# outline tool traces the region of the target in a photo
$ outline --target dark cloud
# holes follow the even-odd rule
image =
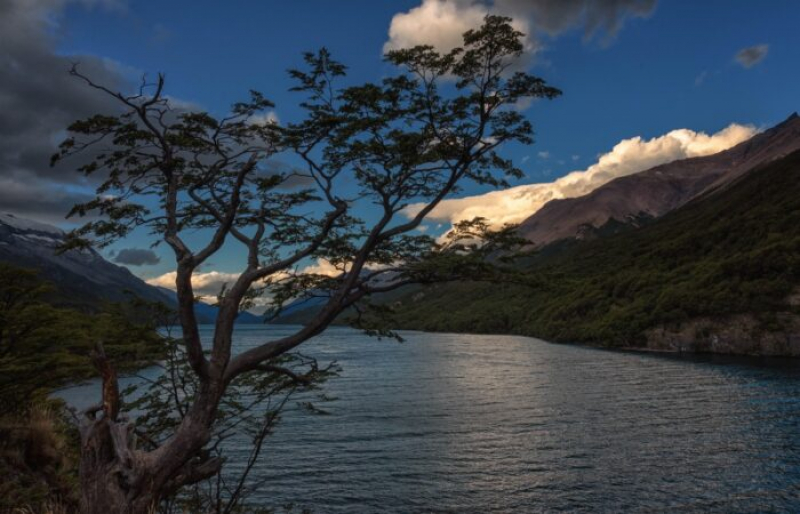
[[[767,55],[770,46],[766,44],[761,44],[741,49],[735,56],[736,61],[745,68],[750,68],[761,62]]]
[[[120,264],[138,266],[149,265],[155,265],[159,263],[160,259],[154,251],[148,249],[130,248],[118,250],[114,257],[113,261]]]
[[[90,184],[74,169],[80,164],[76,161],[62,163],[54,168],[49,167],[49,159],[65,134],[65,128],[73,121],[100,112],[114,112],[117,108],[112,99],[101,95],[67,74],[73,63],[79,63],[82,72],[114,88],[123,88],[127,82],[124,69],[118,64],[93,56],[59,56],[55,50],[58,17],[68,0],[0,0],[0,113],[0,179],[5,184],[0,190],[0,203],[5,209],[42,219],[62,218],[74,202],[85,200],[86,195],[75,191]],[[120,7],[119,3],[108,0],[84,0],[79,2],[85,6]]]
[[[90,199],[100,177],[86,178],[75,170],[91,159],[91,154],[73,156],[51,167],[49,162],[58,145],[66,136],[66,127],[72,122],[98,113],[115,114],[120,112],[120,104],[114,99],[88,86],[81,80],[69,75],[70,68],[77,63],[82,74],[113,90],[126,91],[138,86],[140,73],[112,60],[90,55],[61,55],[56,51],[59,18],[67,4],[79,4],[86,8],[100,7],[112,11],[125,11],[125,0],[0,0],[0,206],[6,211],[52,222],[62,222],[73,205]],[[154,25],[152,44],[162,44],[170,37],[169,30],[161,25]],[[185,111],[199,109],[194,105],[171,97],[174,117]],[[291,177],[283,187],[296,187],[308,183],[304,177]]]
[[[609,37],[614,37],[623,26],[626,19],[630,17],[645,17],[650,15],[656,7],[657,0],[494,0],[494,7],[500,13],[527,18],[536,29],[554,36],[575,27],[582,27],[588,37],[602,32]]]
[[[92,196],[66,185],[42,179],[33,174],[23,171],[12,171],[4,170],[0,175],[0,207],[4,211],[40,221],[57,224],[65,222],[65,216],[76,203],[82,203],[90,200]]]
[[[514,26],[526,34],[524,43],[526,58],[520,61],[520,66],[525,68],[532,62],[533,56],[543,48],[539,38],[547,35],[555,37],[571,29],[583,29],[587,41],[596,35],[601,36],[604,44],[610,43],[629,18],[648,17],[654,10],[658,0],[421,0],[421,4],[405,12],[397,13],[392,19],[389,29],[389,39],[384,46],[384,51],[422,44],[431,45],[441,51],[446,51],[461,44],[463,31],[480,24],[485,15],[492,14],[512,17]]]

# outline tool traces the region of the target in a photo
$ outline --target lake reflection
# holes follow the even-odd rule
[[[267,445],[257,472],[266,480],[255,498],[271,506],[292,502],[319,512],[660,512],[799,512],[800,504],[800,365],[791,361],[778,364],[755,360],[666,357],[551,344],[527,337],[406,333],[407,342],[380,341],[337,327],[303,346],[303,352],[324,362],[337,360],[344,371],[324,387],[337,400],[325,405],[328,417],[289,412]],[[241,350],[285,333],[290,329],[258,327],[237,328],[236,343]],[[95,402],[97,387],[91,385],[68,389],[62,395],[78,405]]]

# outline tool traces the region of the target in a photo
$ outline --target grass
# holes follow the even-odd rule
[[[74,431],[63,417],[58,405],[49,403],[33,406],[26,414],[8,415],[0,418],[0,471],[4,479],[0,483],[0,512],[24,513],[28,512],[49,513],[75,512],[77,505],[75,490],[77,475],[77,449],[74,443]]]

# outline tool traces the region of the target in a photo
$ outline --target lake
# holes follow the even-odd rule
[[[287,412],[277,431],[266,444],[257,472],[266,480],[254,498],[274,507],[291,502],[318,512],[655,512],[800,512],[800,364],[796,361],[683,357],[609,351],[550,343],[526,337],[403,332],[406,343],[370,338],[349,329],[335,327],[300,348],[323,363],[335,360],[343,367],[341,375],[327,383],[324,391],[337,399],[323,406],[330,415],[314,416],[297,409]],[[286,334],[292,327],[240,326],[236,333],[236,347],[243,349]],[[96,402],[99,393],[96,383],[67,389],[61,395],[77,406]]]

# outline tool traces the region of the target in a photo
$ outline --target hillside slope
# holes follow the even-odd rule
[[[57,256],[56,250],[66,234],[57,227],[3,213],[0,217],[0,260],[20,267],[38,269],[40,277],[54,284],[57,288],[60,303],[84,307],[96,305],[103,300],[122,301],[126,299],[125,291],[129,291],[146,300],[170,303],[172,299],[160,290],[149,285],[134,275],[126,268],[107,261],[95,250],[69,251]]]
[[[55,285],[55,295],[49,303],[79,308],[83,310],[95,310],[103,302],[109,301],[113,302],[128,301],[130,292],[144,300],[175,306],[176,300],[174,292],[150,285],[134,275],[125,267],[116,265],[106,260],[95,250],[72,250],[59,255],[55,251],[62,242],[65,235],[61,229],[50,225],[0,212],[0,262],[5,262],[21,268],[36,269],[41,278]],[[213,323],[218,308],[199,302],[195,307],[200,323]],[[260,323],[261,317],[245,312],[236,320],[240,323]]]
[[[709,156],[679,160],[638,173],[616,179],[582,197],[552,201],[520,224],[520,234],[540,247],[559,240],[570,238],[587,239],[597,235],[597,231],[612,220],[635,227],[666,214],[705,192],[723,187],[756,166],[781,158],[800,148],[800,117],[795,113],[780,124],[728,150]]]
[[[546,278],[549,286],[537,290],[511,285],[481,285],[462,283],[428,288],[402,299],[397,315],[400,327],[426,330],[524,334],[559,341],[666,350],[709,351],[725,353],[800,355],[800,325],[798,321],[797,288],[800,283],[800,151],[735,178],[722,192],[700,198],[638,230],[583,243],[574,243],[558,252],[543,254],[531,264],[530,271]]]

